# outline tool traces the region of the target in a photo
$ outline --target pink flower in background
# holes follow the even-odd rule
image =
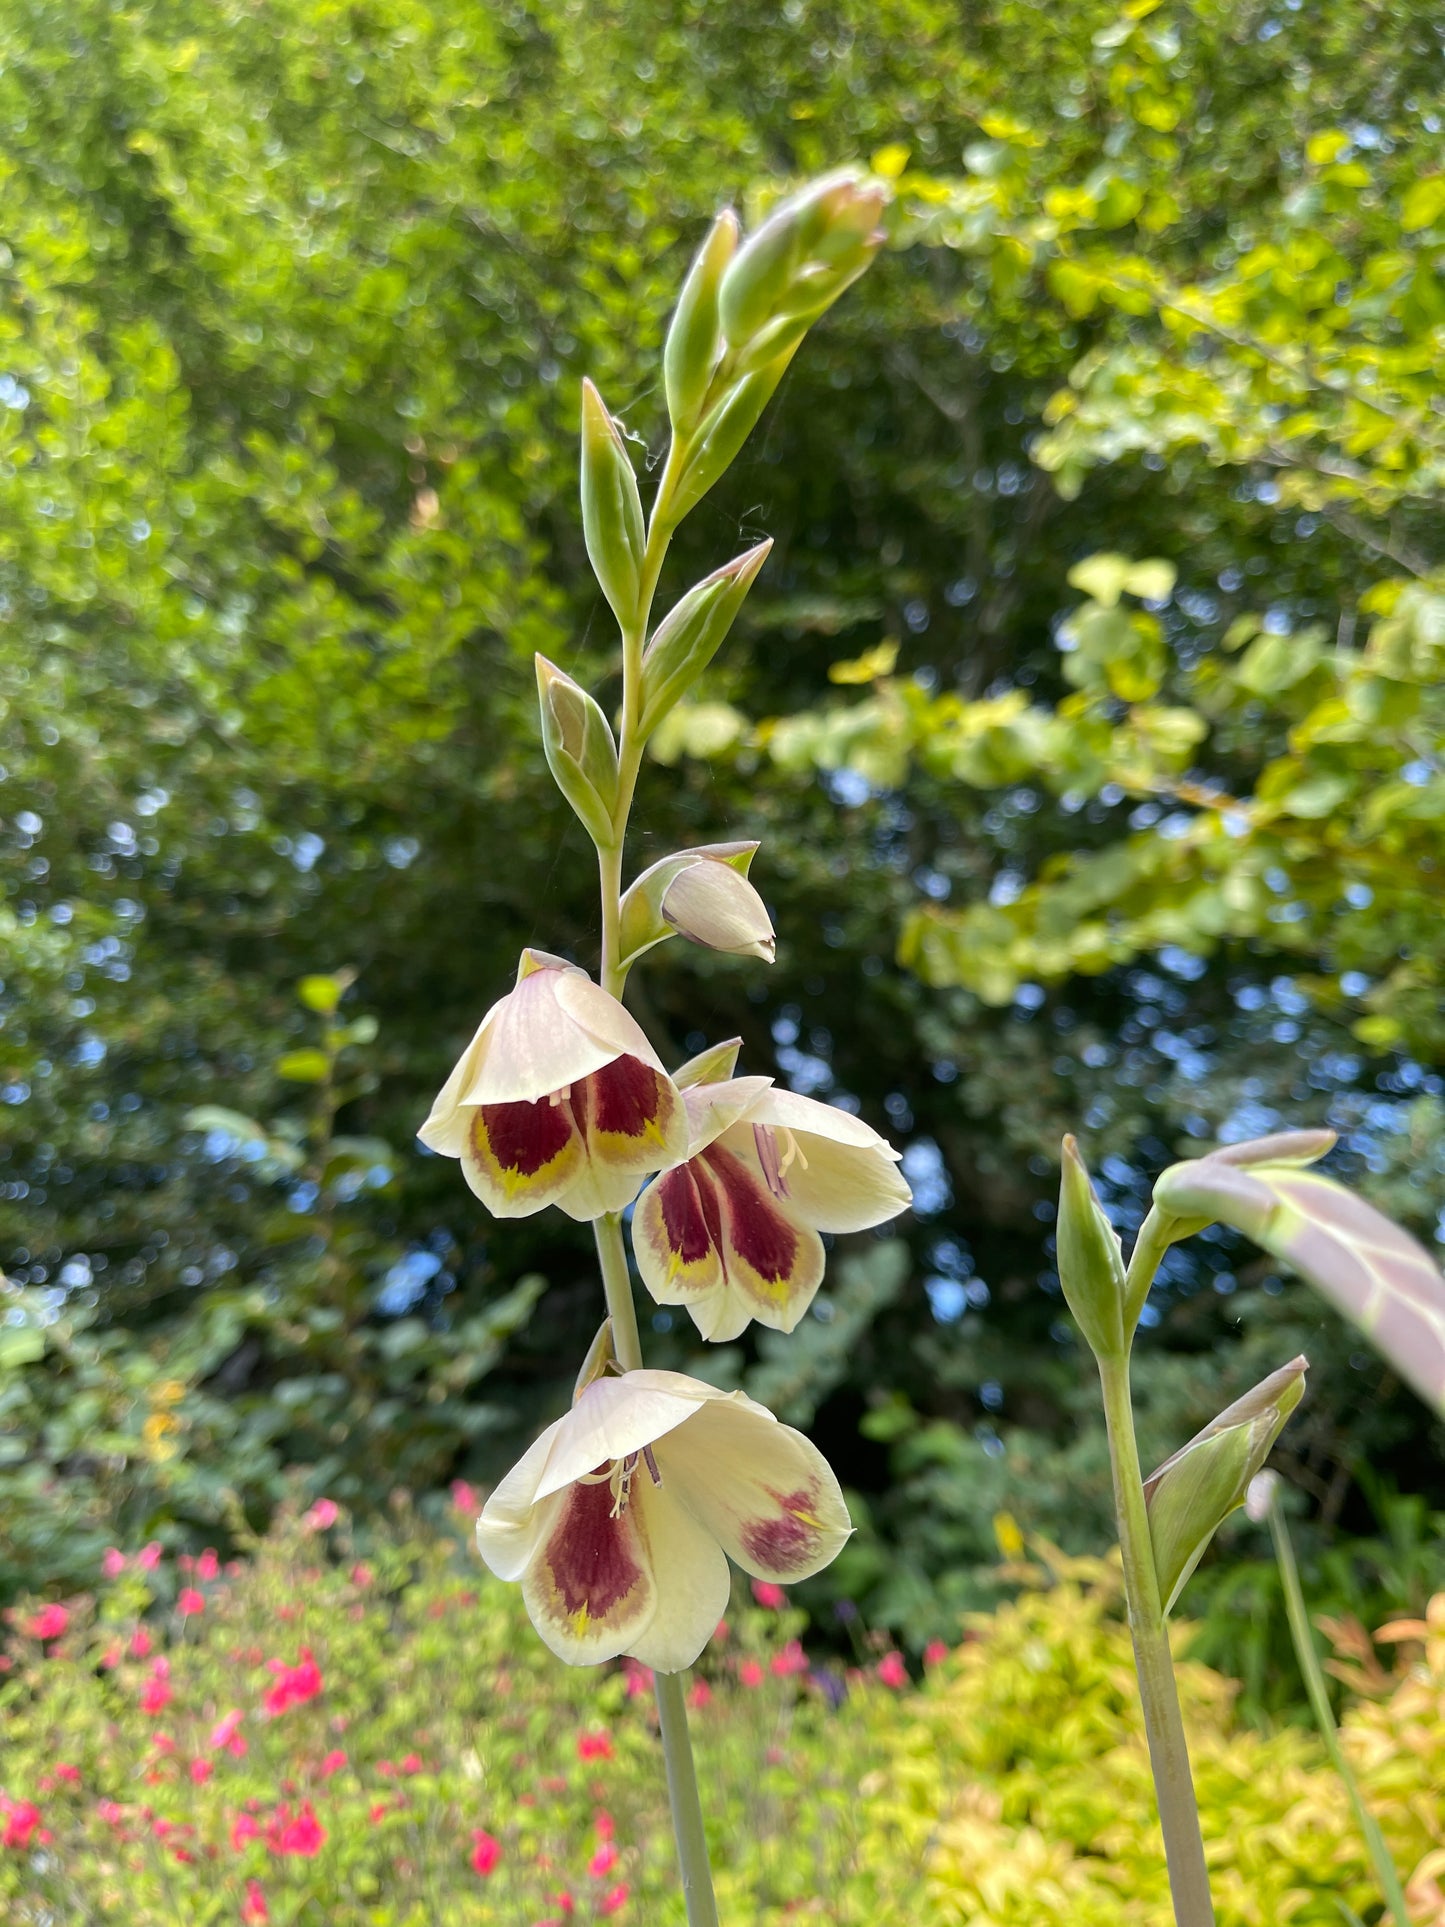
[[[248,1749],[248,1742],[238,1732],[243,1716],[239,1709],[232,1709],[212,1728],[208,1743],[212,1748],[227,1750],[236,1757],[243,1757]]]
[[[247,1881],[245,1896],[241,1908],[241,1919],[245,1927],[263,1927],[270,1919],[269,1909],[260,1882],[253,1878]]]
[[[169,1683],[169,1662],[163,1656],[155,1661],[140,1698],[141,1711],[151,1716],[157,1715],[174,1699],[174,1692]]]
[[[126,1570],[127,1562],[125,1554],[115,1547],[110,1547],[104,1553],[102,1561],[102,1574],[110,1580],[119,1576]]]
[[[352,1583],[361,1589],[367,1589],[371,1584],[374,1576],[370,1567],[363,1562],[359,1562],[352,1568],[350,1576]]]
[[[234,1851],[240,1852],[250,1840],[262,1837],[262,1828],[253,1814],[246,1812],[238,1814],[231,1828],[230,1841]]]
[[[941,1640],[935,1640],[928,1643],[924,1650],[923,1656],[925,1664],[931,1667],[940,1664],[948,1658],[950,1650],[947,1644]]]
[[[470,1483],[458,1478],[451,1485],[450,1492],[453,1505],[458,1511],[468,1516],[474,1516],[480,1509],[481,1502],[477,1493]]]
[[[328,1778],[348,1765],[347,1753],[339,1749],[334,1749],[325,1756],[320,1763],[318,1770],[321,1777]]]
[[[71,1784],[79,1784],[82,1776],[79,1768],[72,1764],[61,1762],[54,1769],[56,1779]]]
[[[314,1531],[326,1531],[335,1524],[339,1516],[339,1508],[335,1501],[329,1498],[323,1498],[316,1501],[304,1517],[303,1523]]]
[[[280,1660],[269,1661],[270,1670],[276,1675],[276,1683],[263,1694],[263,1706],[268,1715],[275,1717],[292,1706],[303,1704],[318,1696],[323,1690],[322,1676],[309,1647],[302,1647],[297,1665],[289,1668]]]
[[[896,1651],[890,1651],[879,1662],[875,1670],[878,1678],[882,1684],[891,1689],[898,1690],[907,1686],[910,1680],[903,1657]]]
[[[786,1605],[786,1594],[781,1586],[768,1581],[754,1580],[751,1587],[753,1596],[758,1606],[771,1610],[783,1610]]]
[[[762,1684],[765,1676],[763,1666],[755,1659],[745,1659],[739,1665],[739,1679],[745,1687],[753,1688]]]
[[[710,1704],[713,1696],[712,1690],[707,1681],[699,1679],[694,1681],[688,1692],[688,1705],[696,1710],[701,1710]]]
[[[602,1878],[609,1873],[619,1857],[618,1850],[611,1840],[602,1843],[593,1855],[588,1864],[587,1871],[594,1878]]]
[[[492,1873],[502,1858],[501,1841],[484,1829],[475,1829],[472,1834],[473,1848],[470,1858],[470,1864],[476,1873],[484,1877]]]
[[[625,1662],[625,1677],[626,1691],[629,1698],[636,1697],[651,1690],[653,1683],[653,1670],[629,1658]]]
[[[408,1753],[399,1764],[399,1771],[404,1774],[413,1775],[422,1771],[424,1764],[420,1756],[414,1753]]]
[[[151,1652],[152,1642],[149,1634],[144,1627],[139,1627],[133,1634],[129,1644],[129,1652],[131,1657],[138,1659],[144,1658]]]
[[[180,1591],[177,1602],[177,1610],[182,1617],[203,1614],[206,1604],[205,1596],[195,1588],[187,1587]]]
[[[619,1912],[628,1900],[630,1889],[626,1883],[619,1883],[610,1890],[597,1905],[597,1912],[600,1917],[609,1917]]]
[[[795,1676],[807,1672],[809,1663],[799,1640],[793,1639],[788,1641],[780,1652],[774,1654],[770,1662],[770,1668],[774,1675],[780,1677]]]
[[[163,1555],[163,1547],[159,1541],[150,1541],[136,1556],[136,1563],[142,1570],[151,1570],[158,1566]]]
[[[120,1803],[107,1799],[101,1799],[97,1804],[96,1811],[99,1818],[104,1822],[113,1826],[122,1825],[125,1819],[125,1808]]]
[[[66,1607],[59,1604],[49,1604],[42,1608],[23,1628],[30,1637],[43,1641],[59,1638],[68,1628],[70,1616]]]
[[[615,1833],[615,1823],[611,1815],[605,1810],[599,1809],[594,1816],[594,1825],[597,1836],[600,1842],[606,1842],[612,1840]]]
[[[194,1758],[189,1764],[189,1776],[194,1784],[202,1785],[211,1777],[214,1771],[214,1766],[212,1762],[204,1758]]]
[[[320,1850],[327,1836],[315,1813],[310,1801],[304,1801],[293,1819],[289,1805],[281,1804],[265,1832],[266,1845],[276,1854],[314,1857]]]
[[[577,1756],[580,1761],[609,1760],[613,1757],[613,1746],[609,1735],[604,1732],[585,1732],[579,1735],[577,1742]]]
[[[3,1832],[0,1832],[0,1844],[8,1848],[23,1849],[29,1847],[39,1828],[41,1817],[40,1809],[28,1800],[13,1801],[0,1794],[0,1813],[4,1819]],[[39,1837],[43,1840],[48,1837],[42,1830]]]
[[[214,1581],[220,1574],[220,1562],[215,1548],[207,1547],[195,1562],[195,1576],[204,1583]]]

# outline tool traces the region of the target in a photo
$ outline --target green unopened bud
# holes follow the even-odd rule
[[[1169,1459],[1143,1484],[1163,1611],[1170,1612],[1222,1521],[1243,1504],[1282,1428],[1303,1395],[1308,1361],[1300,1355],[1235,1402]]]
[[[1125,1330],[1123,1309],[1125,1272],[1119,1240],[1100,1205],[1075,1139],[1067,1135],[1063,1141],[1060,1200],[1057,1227],[1057,1257],[1061,1285],[1067,1304],[1096,1358],[1118,1358],[1127,1352],[1130,1333]]]
[[[754,841],[696,847],[659,860],[633,882],[622,899],[620,923],[620,952],[627,963],[675,933],[708,948],[773,961],[775,940],[764,903],[745,875],[758,846]]]
[[[582,386],[581,490],[585,544],[596,578],[620,623],[627,626],[636,615],[646,537],[636,477],[620,433],[591,380],[584,379]]]
[[[735,252],[739,235],[738,222],[731,210],[724,210],[717,218],[690,268],[668,331],[663,360],[666,397],[674,435],[684,440],[698,421],[723,348],[718,296],[723,274]]]
[[[687,1061],[673,1075],[674,1085],[680,1090],[704,1084],[725,1083],[733,1078],[742,1042],[741,1038],[733,1038],[703,1051]]]
[[[726,386],[689,443],[687,460],[669,494],[666,516],[673,525],[690,512],[732,463],[777,387],[802,337],[766,365]]]
[[[557,785],[597,844],[608,848],[617,841],[614,820],[617,803],[619,770],[616,744],[605,716],[594,698],[540,654],[535,657],[544,752]]]
[[[721,646],[773,544],[770,538],[719,569],[689,590],[660,623],[643,654],[639,730],[644,738],[669,711],[705,669]]]
[[[877,224],[888,197],[887,185],[849,167],[814,182],[783,202],[737,251],[723,276],[719,303],[723,334],[741,369],[770,360],[788,347],[788,329],[800,320],[806,328],[865,270],[884,238]]]

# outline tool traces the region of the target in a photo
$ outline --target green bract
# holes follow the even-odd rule
[[[772,548],[771,537],[720,568],[689,590],[659,624],[645,650],[642,664],[640,734],[647,736],[706,668],[725,639],[755,579]]]
[[[1124,1328],[1124,1269],[1119,1239],[1101,1208],[1074,1138],[1064,1137],[1057,1239],[1058,1270],[1065,1299],[1091,1349],[1100,1357],[1117,1357],[1126,1351],[1130,1334]]]
[[[615,842],[614,816],[618,787],[617,748],[605,716],[593,697],[540,654],[535,658],[544,753],[558,787],[598,845]]]

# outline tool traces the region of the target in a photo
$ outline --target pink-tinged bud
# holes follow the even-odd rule
[[[630,962],[674,933],[721,952],[774,961],[775,939],[765,905],[745,874],[758,847],[756,843],[732,843],[698,847],[658,861],[634,881],[622,898],[620,944],[623,957]]]
[[[635,474],[621,435],[594,385],[584,378],[582,391],[581,491],[585,543],[596,578],[621,625],[628,625],[636,614],[646,539],[641,505]]]
[[[867,268],[884,237],[878,223],[890,194],[883,181],[871,181],[857,169],[845,168],[815,181],[782,203],[745,242],[728,265],[718,296],[724,338],[743,366],[758,366],[793,341]]]

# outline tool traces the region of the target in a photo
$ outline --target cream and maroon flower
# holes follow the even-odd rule
[[[592,1663],[628,1654],[659,1671],[677,1671],[693,1664],[727,1608],[730,1588],[727,1555],[755,1578],[786,1584],[809,1576],[833,1560],[852,1530],[836,1477],[812,1443],[740,1392],[726,1393],[679,1373],[644,1369],[595,1379],[580,1392],[570,1412],[547,1429],[489,1497],[476,1525],[479,1550],[494,1574],[521,1583],[528,1614],[546,1645],[569,1664]]]
[[[590,1220],[629,1203],[642,1177],[686,1156],[690,1134],[680,1096],[639,1026],[621,1005],[576,967],[542,952],[523,952],[516,987],[491,1008],[444,1086],[417,1136],[434,1151],[460,1159],[468,1184],[497,1217],[521,1217],[554,1203],[577,1220]]]
[[[773,1087],[769,1079],[752,1077],[696,1086],[682,1092],[691,1125],[690,1157],[647,1186],[633,1217],[633,1245],[642,1279],[657,1303],[686,1306],[703,1338],[720,1342],[740,1335],[750,1320],[790,1332],[806,1311],[823,1277],[824,1253],[819,1232],[853,1232],[886,1222],[909,1205],[912,1193],[897,1166],[899,1153],[861,1120],[831,1106]]]

